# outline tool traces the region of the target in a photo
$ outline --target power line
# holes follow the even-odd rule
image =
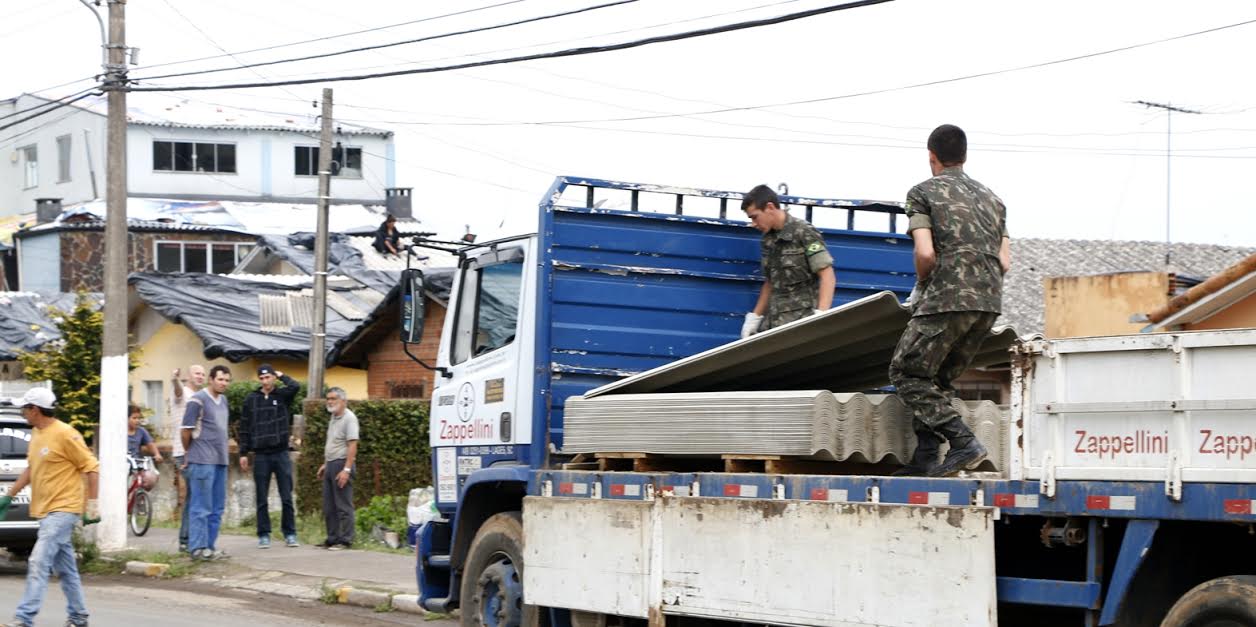
[[[339,56],[349,54],[423,42],[469,34],[479,33],[569,16],[632,3],[639,0],[615,0],[607,3],[488,26],[468,29],[413,39],[325,53],[241,65],[240,67],[223,67],[189,72],[133,78],[134,81],[153,80],[216,73],[244,68],[253,68]]]
[[[235,52],[167,62],[148,66],[148,69],[171,66],[221,58],[236,55],[243,55],[341,38],[426,22],[473,13],[523,2],[528,0],[511,0],[493,4],[415,20],[314,38]]]
[[[86,98],[95,94],[92,92],[88,92],[77,96],[69,100],[57,103],[56,105],[33,114],[1,126],[0,130],[4,130],[42,116]]]
[[[42,97],[37,97],[45,100],[45,102],[20,111],[16,111],[0,116],[0,120],[4,120],[13,117],[31,112],[58,104],[75,97],[95,90],[97,86],[92,87],[57,99],[49,99]]]
[[[149,92],[198,91],[224,89],[241,89],[330,82],[352,81],[408,75],[434,73],[544,59],[574,57],[635,48],[649,45],[683,40],[773,25],[833,12],[884,3],[893,0],[855,0],[857,1],[768,18],[725,25],[692,31],[653,37],[615,44],[573,49],[438,67],[420,68],[371,74],[334,77],[290,80],[265,83],[244,83],[221,85],[138,87],[131,87],[128,91]]]

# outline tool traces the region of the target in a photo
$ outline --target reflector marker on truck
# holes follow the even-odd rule
[[[949,492],[909,492],[908,499],[908,504],[935,505],[942,505],[940,506],[950,505],[950,496]]]
[[[610,496],[615,497],[641,497],[641,486],[638,484],[611,484],[609,490]]]
[[[580,496],[587,495],[589,491],[589,486],[585,483],[564,482],[559,484],[559,495],[578,495]]]
[[[1086,508],[1094,510],[1109,510],[1132,511],[1136,509],[1136,496],[1102,496],[1092,495],[1087,497],[1086,502]]]
[[[994,498],[993,505],[997,507],[1006,508],[1020,508],[1037,509],[1039,506],[1039,496],[1035,494],[1030,495],[1006,493],[995,493]]]
[[[1256,512],[1256,500],[1244,499],[1228,499],[1224,501],[1224,510],[1226,514],[1231,514],[1250,515]]]
[[[848,502],[848,491],[844,489],[837,489],[815,488],[811,491],[810,500],[817,501],[842,502]]]
[[[727,497],[750,498],[758,498],[758,485],[727,484],[723,486],[723,496]]]

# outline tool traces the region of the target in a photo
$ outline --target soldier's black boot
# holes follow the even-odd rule
[[[925,476],[935,467],[939,464],[939,448],[944,439],[939,435],[926,427],[922,427],[916,431],[917,445],[909,462],[901,468],[893,472],[891,476]]]
[[[975,467],[989,454],[986,449],[960,418],[956,417],[936,429],[950,444],[950,448],[943,461],[928,472],[926,476],[935,477],[942,477],[951,476],[963,470]]]

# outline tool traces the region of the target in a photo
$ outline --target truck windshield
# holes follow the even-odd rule
[[[520,260],[486,267],[481,270],[480,285],[480,295],[477,310],[475,355],[480,355],[509,344],[514,339],[516,332],[523,264]]]

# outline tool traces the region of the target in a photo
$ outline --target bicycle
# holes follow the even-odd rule
[[[128,455],[127,458],[130,469],[128,480],[127,509],[130,530],[137,537],[145,535],[151,526],[153,515],[152,501],[148,491],[154,486],[159,473],[153,466],[152,458],[146,457],[136,458]]]

